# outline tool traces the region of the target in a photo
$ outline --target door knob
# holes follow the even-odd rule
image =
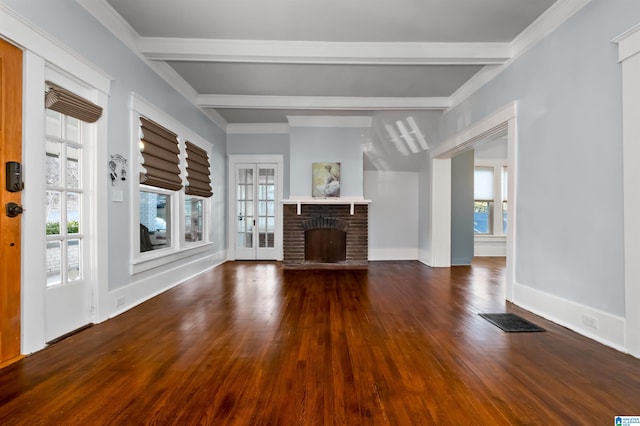
[[[23,213],[24,211],[23,207],[13,202],[10,202],[6,204],[6,215],[9,217],[15,217]]]

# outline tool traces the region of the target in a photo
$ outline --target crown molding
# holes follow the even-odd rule
[[[471,65],[502,64],[511,57],[511,43],[461,43],[341,42],[284,41],[272,40],[239,40],[144,37],[138,41],[138,48],[145,57],[152,60],[261,63],[351,64],[446,65]]]
[[[370,128],[372,124],[373,118],[369,116],[287,116],[289,127],[340,127],[363,128]]]
[[[9,7],[0,2],[0,22],[2,22],[1,37],[16,45],[26,49],[41,57],[50,64],[64,70],[73,70],[74,77],[82,81],[106,94],[110,93],[112,77],[106,73],[101,68],[54,37],[21,16]]]
[[[558,0],[521,33],[510,43],[512,48],[512,54],[511,58],[501,65],[491,66],[486,66],[472,77],[451,96],[451,101],[452,107],[457,106],[490,81],[496,77],[505,69],[510,66],[513,62],[554,31],[590,2],[592,0]]]
[[[104,0],[76,0],[77,3],[93,16],[105,27],[138,56],[144,59],[144,56],[140,54],[138,44],[140,37],[136,31]]]
[[[332,109],[354,110],[403,109],[448,110],[461,103],[498,75],[519,57],[546,37],[592,0],[558,0],[534,22],[510,43],[358,43],[252,40],[219,40],[163,38],[141,38],[105,0],[76,0],[175,89],[203,111],[217,125],[226,128],[226,122],[221,116],[207,108]],[[435,98],[354,98],[209,95],[196,95],[193,89],[174,70],[161,60],[279,63],[340,64],[455,65],[487,65],[449,97]]]
[[[138,45],[141,38],[135,30],[104,0],[76,0],[76,2],[95,18],[158,75],[192,104],[201,110],[201,112],[222,129],[226,128],[227,122],[217,112],[204,110],[198,105],[197,98],[197,92],[172,68],[166,63],[147,59],[140,51]]]
[[[289,123],[231,123],[227,125],[227,134],[289,134]]]
[[[240,95],[223,95],[210,94],[198,96],[198,104],[205,108],[239,108],[262,109],[282,109],[359,110],[445,110],[451,106],[449,98],[445,97],[342,97],[316,96],[274,96]]]
[[[558,0],[531,24],[510,43],[513,49],[513,56],[509,62],[510,62],[522,55],[532,47],[536,45],[568,20],[577,12],[592,1],[590,0]]]
[[[622,62],[634,55],[640,52],[640,24],[631,28],[618,36],[612,40],[612,42],[618,44],[618,61]]]

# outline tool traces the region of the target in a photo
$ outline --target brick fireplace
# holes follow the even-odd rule
[[[357,269],[366,268],[368,264],[368,203],[363,201],[359,204],[347,202],[341,203],[335,199],[325,202],[319,200],[308,203],[300,202],[283,203],[283,262],[285,268],[309,269],[314,268]]]

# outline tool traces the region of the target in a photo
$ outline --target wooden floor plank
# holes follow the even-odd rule
[[[583,337],[504,301],[504,258],[476,259],[471,267],[431,268],[414,261],[371,262],[368,270],[284,270],[278,262],[229,262],[203,274],[115,318],[85,330],[0,370],[0,425],[66,424],[117,425],[152,424],[305,425],[578,424],[612,424],[615,414],[640,415],[640,361]],[[482,312],[514,312],[547,329],[542,333],[505,333],[477,315]]]

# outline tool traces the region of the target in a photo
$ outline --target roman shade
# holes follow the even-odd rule
[[[182,181],[180,177],[179,158],[179,149],[177,135],[154,122],[140,116],[141,130],[141,144],[140,149],[142,156],[142,167],[140,175],[140,183],[151,186],[172,190],[178,190],[182,188]]]
[[[92,123],[96,122],[101,116],[103,109],[99,106],[61,87],[49,81],[46,81],[47,89],[45,96],[45,107],[85,122]]]
[[[205,197],[212,197],[210,173],[210,165],[207,152],[203,149],[188,141],[186,142],[187,164],[187,185],[184,192],[189,195],[195,195]]]
[[[485,167],[474,167],[474,201],[494,201],[493,180],[493,168]]]

